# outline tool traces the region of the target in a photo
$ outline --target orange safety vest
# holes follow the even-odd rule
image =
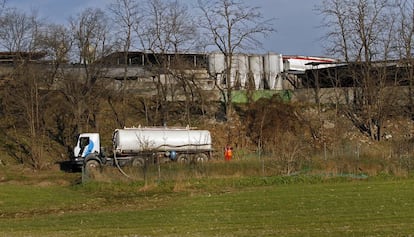
[[[230,160],[232,157],[232,149],[231,147],[227,147],[225,148],[225,152],[224,156],[225,154],[225,159],[228,160]]]

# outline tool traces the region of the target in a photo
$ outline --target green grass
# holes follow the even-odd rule
[[[372,180],[324,179],[304,177],[275,177],[257,178],[195,179],[186,181],[181,191],[173,191],[177,184],[173,182],[159,183],[156,187],[142,190],[142,183],[90,183],[83,185],[38,187],[30,185],[0,185],[0,236],[408,236],[414,232],[414,180],[410,179],[393,179],[387,178]]]

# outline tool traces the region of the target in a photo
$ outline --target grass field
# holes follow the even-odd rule
[[[180,182],[162,182],[143,189],[143,182],[123,183],[91,183],[72,185],[33,185],[8,183],[0,185],[0,236],[410,236],[414,234],[414,179],[379,178],[362,180],[313,178],[294,176],[292,177],[256,177],[212,179],[208,178],[190,179]]]

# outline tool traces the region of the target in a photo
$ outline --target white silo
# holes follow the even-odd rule
[[[219,52],[213,52],[215,53],[210,53],[208,57],[209,71],[210,75],[216,77],[218,83],[221,84],[225,84],[224,80],[223,82],[225,71],[225,58],[223,53]]]
[[[269,53],[264,56],[264,65],[265,77],[269,84],[269,89],[282,90],[283,88],[282,82],[282,78],[280,75],[283,69],[283,59],[281,54],[271,53]]]
[[[264,85],[263,84],[263,57],[259,55],[253,55],[249,57],[249,61],[250,71],[254,81],[255,89],[259,89],[259,88],[263,89]]]
[[[244,54],[234,54],[232,58],[231,79],[231,86],[240,87],[244,86],[246,83],[249,68],[248,61],[248,56]]]

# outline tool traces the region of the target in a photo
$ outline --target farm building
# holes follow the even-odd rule
[[[121,52],[117,52],[110,55],[104,59],[106,67],[110,69],[105,75],[105,77],[117,80],[130,80],[147,81],[158,75],[163,78],[166,78],[168,74],[181,75],[187,74],[198,79],[197,80],[204,89],[214,89],[215,83],[222,86],[226,86],[225,73],[226,64],[224,54],[215,52],[204,54],[199,53],[171,54],[159,54],[143,52],[130,52],[126,55]],[[256,90],[276,90],[293,89],[301,87],[300,78],[305,75],[306,70],[312,69],[309,63],[318,63],[322,62],[327,63],[322,68],[335,66],[336,60],[328,58],[297,56],[285,56],[275,53],[268,53],[263,55],[257,54],[236,54],[232,56],[232,67],[230,75],[230,82],[232,87],[236,90],[243,90],[249,88],[253,88]],[[168,82],[164,79],[163,82]],[[173,80],[169,83],[174,83]]]
[[[352,63],[346,64],[330,58],[292,55],[284,55],[276,53],[256,54],[234,54],[231,61],[232,65],[230,76],[230,80],[226,80],[226,67],[225,56],[220,52],[204,53],[156,53],[140,51],[134,52],[116,52],[92,63],[88,67],[93,68],[93,77],[104,82],[107,88],[122,89],[135,93],[154,95],[159,85],[169,86],[172,92],[177,96],[183,93],[180,88],[183,83],[191,84],[204,91],[209,91],[217,95],[217,87],[225,88],[231,86],[234,93],[242,92],[246,90],[267,91],[276,91],[292,90],[297,94],[312,93],[312,91],[303,91],[310,89],[348,88],[360,86],[358,78],[363,76],[355,72],[362,71],[361,63]],[[33,53],[19,52],[2,52],[0,56],[0,75],[3,84],[12,70],[13,66],[23,62],[50,69],[54,62],[47,58],[44,52]],[[405,86],[409,84],[408,77],[408,66],[404,66],[400,61],[389,61],[385,62],[375,62],[373,75],[386,70],[387,84]],[[81,78],[85,76],[85,65],[65,63],[60,65],[61,71],[55,74],[54,84],[48,88],[59,88],[61,79],[65,75],[71,74],[76,78]],[[355,73],[352,77],[350,74],[351,70]]]

